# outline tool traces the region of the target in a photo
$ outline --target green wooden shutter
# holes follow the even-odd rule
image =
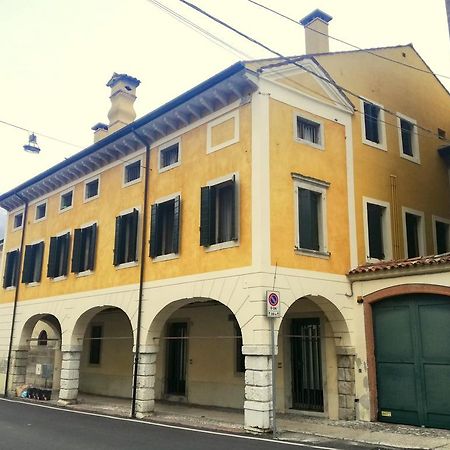
[[[16,262],[16,253],[18,253],[18,251],[7,252],[6,257],[5,272],[4,274],[3,287],[6,288],[10,286],[15,286],[14,279],[15,279],[16,265],[15,260]]]
[[[35,260],[34,277],[33,281],[37,282],[41,282],[42,268],[44,249],[44,243],[43,241],[35,245],[36,249],[35,254]]]
[[[27,283],[32,282],[33,274],[34,250],[34,246],[32,245],[26,245],[25,249],[25,253],[22,274],[22,283]]]
[[[298,191],[299,217],[299,243],[301,248],[320,251],[319,242],[318,205],[320,193],[300,188]]]
[[[180,225],[181,205],[181,201],[180,196],[176,196],[174,200],[174,217],[173,222],[174,220],[173,227],[173,245],[172,247],[173,253],[179,253],[180,233]]]
[[[84,268],[87,270],[94,270],[95,266],[95,254],[96,250],[97,230],[97,224],[94,224],[86,230],[91,236],[89,248],[87,249],[88,253],[88,267]]]
[[[138,221],[139,213],[137,209],[134,209],[132,213],[129,216],[130,223],[129,224],[130,228],[129,239],[129,243],[128,262],[137,261],[137,241]]]
[[[82,271],[82,256],[83,246],[83,233],[82,229],[74,229],[74,237],[72,257],[72,264],[71,273],[78,273]]]
[[[114,266],[117,266],[123,262],[123,250],[122,237],[123,231],[122,233],[123,223],[123,216],[117,216],[116,219],[115,234],[115,238],[113,263]]]
[[[237,190],[236,178],[234,174],[231,181],[231,212],[232,216],[231,223],[231,240],[237,240],[238,238],[237,227],[237,206],[236,202]]]
[[[371,258],[384,259],[383,230],[382,221],[383,207],[379,205],[367,203],[367,211],[369,246],[369,257]]]
[[[211,243],[211,222],[210,218],[211,212],[211,186],[206,186],[201,188],[201,204],[200,227],[200,246],[209,246]]]
[[[52,278],[54,278],[56,273],[58,259],[57,258],[58,242],[58,238],[56,237],[51,237],[50,242],[49,256],[48,260],[47,273],[47,277]]]
[[[364,116],[366,135],[366,139],[376,143],[380,143],[378,128],[378,119],[380,108],[376,105],[369,103],[364,103]]]
[[[159,226],[158,221],[158,204],[152,204],[151,207],[151,218],[150,241],[150,246],[149,257],[155,258],[158,254],[158,244],[157,240],[158,236],[158,230]]]
[[[69,232],[64,235],[60,237],[62,249],[59,251],[62,251],[62,259],[63,263],[62,264],[60,276],[64,276],[67,275],[68,271],[68,258],[69,254],[70,238],[70,232]]]

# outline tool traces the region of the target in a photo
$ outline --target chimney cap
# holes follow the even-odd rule
[[[91,130],[96,131],[100,129],[106,130],[107,132],[109,126],[103,123],[99,122],[91,127]]]
[[[118,83],[122,81],[123,82],[128,84],[131,89],[138,87],[140,85],[140,81],[136,78],[132,77],[127,74],[121,74],[114,72],[111,78],[106,85],[107,87],[111,87],[112,88]]]
[[[316,9],[310,13],[300,20],[300,24],[304,26],[307,26],[316,19],[319,19],[326,23],[330,22],[331,21],[333,17],[323,11],[319,9]]]

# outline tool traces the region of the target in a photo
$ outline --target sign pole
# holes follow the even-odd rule
[[[274,325],[275,317],[269,318],[271,326],[271,352],[272,374],[272,421],[273,435],[273,439],[276,439],[277,435],[276,418],[276,372],[275,349],[275,327]]]

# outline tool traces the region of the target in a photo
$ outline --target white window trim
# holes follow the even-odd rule
[[[84,184],[83,195],[83,203],[86,203],[96,199],[100,196],[100,183],[101,183],[100,179],[100,175],[99,175],[92,178],[85,180]],[[86,197],[87,191],[87,184],[88,184],[96,180],[98,180],[98,191],[96,195],[88,198]]]
[[[385,208],[385,212],[383,221],[382,226],[384,250],[385,260],[391,260],[393,256],[392,247],[392,239],[391,220],[390,203],[372,198],[367,197],[363,197],[363,220],[364,230],[365,252],[365,258],[367,262],[379,262],[380,260],[376,258],[370,258],[369,256],[370,252],[369,247],[369,232],[368,228],[367,205],[368,203],[377,205],[381,206]]]
[[[400,156],[405,159],[415,163],[420,164],[419,142],[418,138],[417,127],[417,122],[416,120],[397,112],[397,124],[398,130],[399,148]],[[401,119],[409,122],[413,125],[412,138],[412,146],[413,156],[410,156],[403,153],[403,148],[401,128]]]
[[[116,266],[112,266],[117,270],[119,270],[138,266],[140,261],[142,240],[142,219],[141,206],[133,206],[135,207],[128,208],[119,212],[117,216],[121,216],[132,213],[135,208],[138,212],[138,225],[137,229],[136,252],[136,261],[132,261],[120,264]],[[114,239],[113,244],[114,246]]]
[[[327,259],[331,256],[328,250],[327,214],[327,190],[330,185],[328,182],[305,176],[300,174],[292,173],[293,182],[294,186],[293,190],[294,202],[294,212],[295,216],[294,225],[295,241],[294,250],[297,255],[309,256]],[[319,226],[319,251],[300,247],[299,213],[298,190],[300,188],[306,189],[312,191],[317,192],[321,195],[320,208],[318,220]]]
[[[74,187],[71,187],[60,193],[59,198],[59,213],[63,213],[69,210],[73,209],[74,201],[74,191],[75,191]],[[72,192],[72,200],[71,205],[65,208],[61,208],[61,205],[62,197],[71,192]]]
[[[15,212],[13,216],[12,227],[12,232],[17,231],[22,229],[24,224],[24,209],[21,210],[16,212]],[[21,224],[19,227],[15,227],[15,217],[21,214],[22,215],[22,219]]]
[[[436,226],[436,222],[440,222],[448,225],[449,227],[449,232],[447,236],[447,247],[450,247],[450,219],[446,219],[435,215],[432,215],[432,224],[433,244],[434,254],[437,254],[437,243]]]
[[[212,153],[239,142],[240,136],[240,129],[239,110],[237,109],[218,118],[212,121],[207,124],[207,147],[206,154]],[[234,133],[233,137],[229,140],[214,146],[212,144],[212,128],[225,122],[234,117]]]
[[[34,223],[38,223],[45,220],[47,218],[48,210],[48,201],[47,199],[45,200],[35,204],[35,210],[34,219]],[[45,204],[45,215],[42,217],[38,219],[37,217],[36,219],[37,211],[38,207]]]
[[[404,252],[405,258],[408,258],[407,251],[407,244],[406,221],[406,213],[412,214],[420,218],[418,225],[419,254],[419,256],[426,256],[426,248],[425,225],[425,217],[424,212],[412,209],[406,207],[402,207],[403,236],[404,248]]]
[[[312,117],[307,114],[298,112],[294,112],[293,116],[293,120],[294,140],[299,143],[305,144],[320,150],[325,150],[324,135],[324,123],[318,120],[314,117]],[[319,126],[319,131],[320,139],[319,137],[320,143],[315,143],[311,141],[303,139],[298,136],[298,131],[297,122],[298,118],[307,120],[316,124]]]
[[[182,138],[178,137],[159,146],[158,151],[158,172],[161,173],[165,172],[181,165],[181,154],[182,148],[181,143],[181,139]],[[177,143],[178,145],[178,160],[176,163],[163,167],[161,167],[161,152]]]
[[[384,151],[387,151],[386,132],[385,121],[384,106],[372,100],[366,98],[365,101],[360,99],[361,115],[361,134],[362,142],[365,144]],[[364,103],[371,103],[380,107],[379,124],[379,128],[380,144],[366,139],[365,118],[364,107]]]
[[[122,188],[127,187],[138,183],[141,182],[144,169],[143,164],[143,156],[141,155],[137,157],[129,160],[123,163],[122,170]],[[139,178],[136,179],[129,182],[125,182],[126,167],[136,162],[136,161],[140,161],[140,174]]]

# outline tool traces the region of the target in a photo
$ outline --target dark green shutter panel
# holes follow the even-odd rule
[[[85,231],[89,232],[91,235],[90,244],[88,250],[87,248],[88,254],[88,266],[85,270],[94,270],[95,266],[95,254],[96,250],[97,230],[97,224],[94,224]]]
[[[174,200],[174,210],[173,237],[173,248],[172,246],[173,253],[179,253],[180,231],[180,223],[181,207],[181,203],[180,196],[176,196]]]
[[[364,103],[364,115],[366,135],[366,139],[367,139],[373,142],[379,143],[378,123],[379,107],[375,105],[368,103]]]
[[[41,281],[42,268],[44,249],[44,243],[43,241],[35,245],[35,267],[34,274],[36,275],[34,280],[32,281],[39,282]]]
[[[201,188],[201,204],[200,227],[200,246],[209,246],[211,243],[211,222],[210,218],[211,210],[210,206],[211,200],[211,188],[208,186]]]
[[[122,216],[117,216],[116,219],[115,234],[114,255],[113,260],[113,264],[114,266],[118,266],[122,262],[123,258],[123,247],[121,241],[122,231],[122,225],[123,223]]]
[[[236,204],[237,186],[235,176],[234,174],[231,181],[231,191],[232,189],[231,198],[231,203],[232,201],[231,208],[232,219],[231,224],[231,240],[236,240],[238,239],[237,234],[237,213],[236,209],[237,205]]]
[[[367,203],[367,213],[369,241],[369,257],[371,258],[384,259],[385,256],[383,250],[382,222],[382,217],[383,207],[378,205]]]
[[[302,248],[319,251],[318,208],[318,202],[320,194],[316,192],[300,188],[298,193],[299,213],[299,238],[300,248]]]
[[[64,235],[60,237],[62,245],[62,255],[63,261],[61,273],[58,275],[63,276],[67,275],[68,271],[68,258],[69,254],[70,238],[70,234],[69,232]]]
[[[58,243],[57,245],[58,240],[59,239],[55,237],[51,237],[50,242],[49,256],[48,263],[47,273],[47,277],[52,278],[54,278],[56,273],[58,260],[57,258],[58,254],[57,251]]]
[[[6,256],[5,272],[4,274],[3,287],[5,288],[13,285],[13,283],[15,267],[14,260],[15,262],[15,251],[13,252],[8,252]]]
[[[23,266],[22,275],[22,283],[28,283],[32,281],[33,270],[34,250],[34,246],[32,245],[26,245],[25,250],[24,262]]]
[[[152,204],[151,207],[151,218],[150,241],[150,250],[149,257],[155,258],[158,254],[158,245],[157,241],[158,233],[158,204]]]
[[[82,271],[81,267],[82,261],[83,238],[83,231],[80,229],[74,229],[74,239],[72,257],[72,267],[71,272],[78,273]]]
[[[131,220],[130,227],[130,231],[129,238],[130,236],[129,247],[129,255],[128,262],[133,261],[137,261],[137,257],[136,253],[137,247],[137,240],[138,220],[139,214],[138,210],[134,209],[132,213],[129,216],[129,220]]]

